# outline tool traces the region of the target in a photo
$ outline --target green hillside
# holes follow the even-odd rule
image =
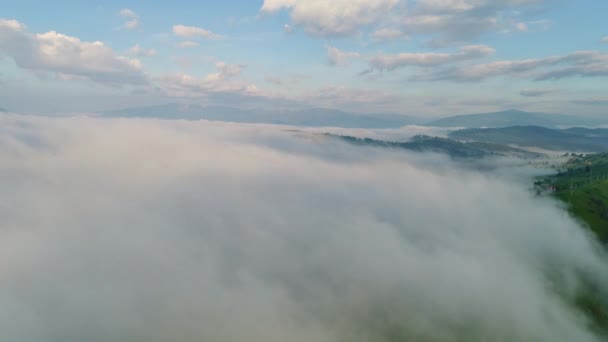
[[[562,170],[557,175],[540,180],[536,182],[537,189],[541,191],[554,187],[553,195],[567,203],[570,211],[574,216],[582,220],[597,236],[603,243],[608,243],[608,153],[602,153],[583,156],[572,156],[569,161],[562,166]]]

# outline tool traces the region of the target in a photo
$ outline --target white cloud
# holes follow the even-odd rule
[[[528,25],[526,23],[520,22],[514,24],[514,30],[520,32],[524,32],[528,31]]]
[[[530,31],[532,29],[539,29],[544,30],[547,24],[543,24],[539,22],[529,22],[531,23],[523,22],[519,22],[515,20],[513,20],[508,27],[505,27],[502,32],[505,33],[522,33]]]
[[[290,8],[294,7],[297,3],[299,1],[295,0],[264,0],[264,2],[261,9],[262,12],[275,12],[283,9]]]
[[[394,28],[384,28],[376,30],[375,30],[372,35],[373,38],[377,40],[388,40],[406,37],[405,33],[402,30]]]
[[[3,28],[4,30],[9,29],[15,31],[25,31],[26,27],[24,24],[16,20],[12,19],[8,19],[0,18],[0,28]],[[5,36],[4,39],[8,39]]]
[[[0,323],[4,341],[64,341],[67,335],[79,341],[141,340],[150,342],[239,341],[387,342],[397,339],[408,341],[566,341],[599,342],[583,312],[573,308],[581,276],[606,295],[606,257],[567,213],[552,200],[533,197],[522,183],[499,174],[471,171],[440,156],[351,146],[321,135],[290,132],[281,127],[200,122],[80,118],[52,119],[2,115],[0,145],[1,216],[0,243],[2,274]],[[509,168],[514,175],[536,174],[525,169]]]
[[[432,41],[432,45],[441,46],[450,44],[454,42],[464,42],[473,40],[485,32],[493,30],[498,28],[498,18],[489,16],[481,16],[461,17],[457,15],[439,15],[432,14],[428,15],[411,16],[404,19],[403,24],[403,30],[409,34],[434,35],[438,37]]]
[[[125,28],[130,29],[134,29],[138,27],[139,27],[140,23],[138,19],[134,19],[127,21],[124,25]]]
[[[138,16],[133,10],[126,8],[119,10],[119,15],[122,17],[130,19],[124,23],[124,28],[132,30],[137,28],[140,26],[140,22],[138,18]]]
[[[340,50],[338,48],[330,46],[326,46],[327,52],[328,61],[330,65],[335,66],[345,66],[350,65],[352,59],[359,58],[360,54],[356,52],[348,52]]]
[[[177,25],[173,25],[173,33],[177,36],[181,37],[190,38],[196,37],[214,40],[221,39],[224,37],[207,30],[199,27],[191,26]]]
[[[132,55],[139,57],[151,57],[156,55],[156,50],[151,48],[149,49],[142,48],[139,44],[135,44],[134,46],[129,49],[129,53]]]
[[[510,76],[531,79],[539,81],[548,80],[555,80],[570,77],[608,77],[608,55],[597,51],[577,51],[567,55],[525,60],[508,60],[496,61],[482,64],[462,66],[449,69],[439,69],[417,75],[412,79],[419,80],[446,80],[469,81],[478,81],[497,76]]]
[[[606,43],[608,43],[608,36],[604,37],[601,39],[601,42]]]
[[[178,47],[185,48],[194,48],[199,46],[201,45],[197,42],[193,41],[181,41],[183,42],[179,42],[176,44]]]
[[[133,10],[126,8],[124,8],[119,11],[119,15],[126,18],[137,18],[138,16]]]
[[[204,97],[211,93],[228,93],[251,96],[258,95],[258,88],[253,84],[249,84],[235,78],[241,75],[242,71],[247,67],[243,64],[229,64],[222,62],[215,62],[216,72],[208,74],[203,78],[198,78],[188,74],[180,73],[165,75],[158,78],[158,84],[169,96],[186,97]]]
[[[428,35],[431,39],[431,45],[443,46],[455,43],[469,42],[490,31],[515,30],[522,32],[528,30],[528,24],[520,20],[529,12],[549,4],[550,0],[421,0],[410,2],[403,0],[336,0],[332,1],[318,0],[265,0],[260,10],[264,14],[271,14],[280,11],[288,11],[292,25],[304,27],[308,33],[318,36],[338,36],[351,35],[361,32],[370,25],[376,33],[372,34],[376,39],[392,39],[413,34]],[[510,28],[512,22],[516,23]]]
[[[66,78],[88,79],[95,82],[107,84],[142,84],[147,82],[146,77],[142,69],[141,63],[137,60],[118,55],[101,41],[89,42],[82,41],[78,38],[52,31],[44,33],[34,34],[25,31],[25,25],[13,20],[0,20],[0,54],[12,58],[18,67],[42,73],[49,73]]]
[[[391,71],[400,68],[411,66],[415,66],[424,67],[441,65],[486,57],[494,53],[494,49],[488,46],[481,45],[462,46],[457,53],[401,53],[392,55],[386,54],[379,54],[370,59],[369,65],[372,70],[387,71]]]
[[[214,78],[221,79],[227,79],[236,76],[240,75],[247,66],[244,64],[229,64],[222,62],[215,62],[215,66],[217,70],[217,73],[212,75],[218,75]]]
[[[272,13],[281,10],[288,10],[290,14],[292,25],[304,27],[308,33],[321,36],[344,35],[350,35],[356,33],[361,27],[373,24],[379,21],[399,4],[400,0],[335,0],[331,1],[319,0],[265,0],[261,9],[262,13]]]
[[[542,6],[548,6],[551,0],[417,0],[410,9],[410,13],[402,20],[403,29],[406,33],[427,35],[432,37],[431,44],[438,46],[442,46],[460,42],[472,41],[485,33],[493,31],[512,31],[523,32],[528,30],[528,24],[518,20],[530,10],[534,10]]]

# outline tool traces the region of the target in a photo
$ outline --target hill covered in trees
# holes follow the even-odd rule
[[[566,203],[571,213],[585,223],[603,243],[608,243],[608,153],[602,153],[582,156],[573,154],[568,161],[560,169],[557,175],[542,178],[535,183],[537,191],[549,190],[553,195]]]

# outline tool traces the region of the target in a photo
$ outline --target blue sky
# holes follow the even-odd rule
[[[574,1],[556,0],[285,0],[230,1],[105,1],[99,4],[79,1],[27,1],[3,3],[0,15],[0,105],[13,111],[52,114],[97,111],[174,102],[254,108],[326,107],[361,112],[391,112],[428,117],[516,108],[527,110],[593,115],[604,115],[608,106],[608,20],[608,2],[593,0]]]

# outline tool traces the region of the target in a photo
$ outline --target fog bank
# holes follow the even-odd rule
[[[0,117],[0,301],[0,328],[5,342],[134,341],[438,341],[601,341],[589,328],[588,319],[570,304],[582,276],[601,289],[608,289],[607,258],[582,230],[554,201],[534,198],[518,180],[463,168],[441,156],[352,146],[338,141],[273,126],[201,122],[80,118],[37,118],[7,115]]]

